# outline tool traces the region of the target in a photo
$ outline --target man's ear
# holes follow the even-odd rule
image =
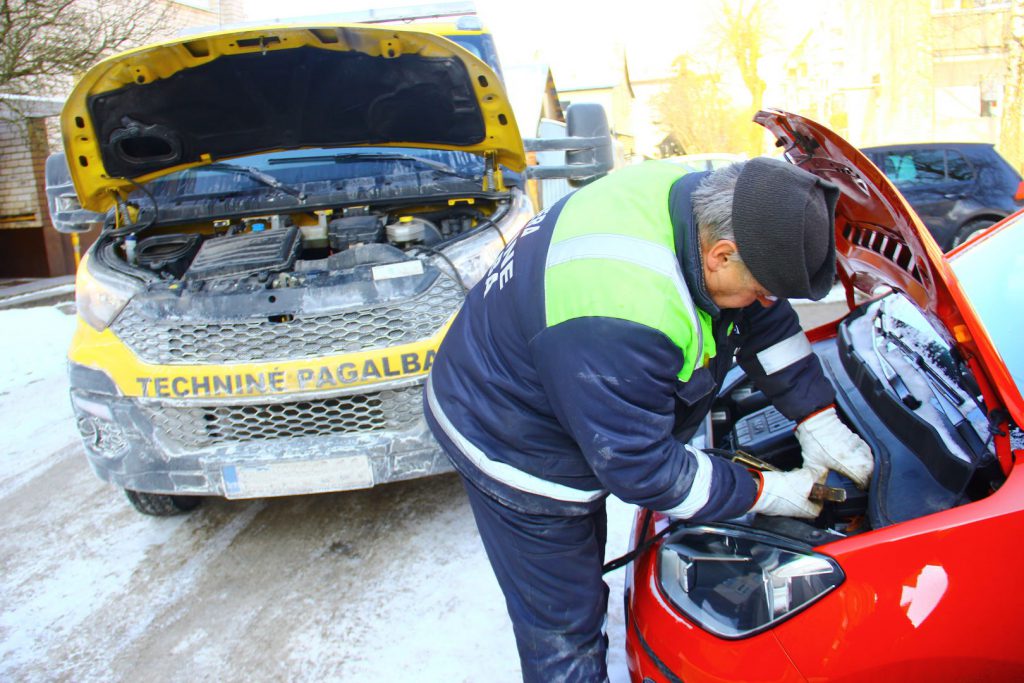
[[[710,271],[715,272],[726,266],[732,257],[733,254],[737,253],[737,246],[733,241],[722,239],[709,246],[705,253],[705,265]]]

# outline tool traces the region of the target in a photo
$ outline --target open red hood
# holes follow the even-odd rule
[[[828,128],[798,115],[770,109],[761,111],[753,119],[774,134],[780,147],[792,163],[839,186],[841,194],[836,210],[836,242],[839,274],[852,298],[852,286],[868,294],[881,284],[900,290],[917,303],[922,310],[953,338],[964,321],[949,290],[953,277],[941,251],[915,213],[879,169],[863,154]]]
[[[989,335],[954,275],[948,260],[918,217],[882,172],[859,151],[828,128],[801,116],[778,110],[759,111],[754,120],[771,131],[790,162],[839,186],[841,193],[836,210],[836,244],[839,273],[852,308],[854,287],[870,295],[878,286],[887,286],[905,293],[962,354],[971,364],[981,384],[990,411],[1005,405],[1018,421],[1024,419],[1024,402]]]

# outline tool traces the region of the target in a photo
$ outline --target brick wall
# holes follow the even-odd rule
[[[17,121],[0,121],[0,182],[0,277],[41,277],[74,273],[75,265],[73,247],[69,236],[58,233],[50,225],[49,213],[45,198],[45,161],[50,151],[46,118],[28,118]]]
[[[7,121],[0,118],[0,191],[0,229],[43,227],[39,207],[39,198],[36,192],[32,159],[33,151],[29,136],[30,124],[35,119]]]
[[[39,229],[42,233],[48,270],[51,275],[60,275],[74,273],[76,265],[70,236],[58,232],[52,227],[46,195],[45,170],[45,163],[50,153],[46,121],[40,118],[28,119],[28,140],[31,153],[31,164],[34,189],[39,201],[38,214],[42,225]]]
[[[45,192],[44,164],[51,148],[57,149],[59,123],[56,118],[32,118],[12,120],[0,115],[0,277],[44,277],[74,273],[74,253],[70,236],[57,233],[50,224]],[[182,28],[195,26],[214,27],[244,19],[243,0],[194,0],[187,2],[168,1],[170,15],[164,29],[153,40],[171,39]],[[83,250],[95,239],[95,234],[79,235]],[[83,4],[95,3],[101,0],[77,0]]]

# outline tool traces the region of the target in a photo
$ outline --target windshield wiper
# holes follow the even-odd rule
[[[474,180],[475,176],[458,172],[452,167],[445,163],[412,155],[399,153],[356,152],[330,155],[283,157],[269,159],[267,163],[271,165],[299,163],[307,162],[318,163],[325,163],[329,162],[342,163],[358,160],[402,161],[411,161],[428,167],[436,171],[459,178]]]
[[[894,391],[901,402],[908,407],[914,410],[920,407],[921,402],[910,390],[886,357],[887,353],[895,346],[887,336],[883,322],[883,314],[880,310],[875,316],[873,322],[875,330],[874,349],[876,357],[881,367],[883,375],[890,387]]]
[[[886,313],[884,302],[875,317],[878,322],[877,331],[889,342],[895,346],[927,376],[931,379],[934,387],[959,408],[965,401],[958,391],[952,387],[943,373],[932,366],[921,353],[911,347],[898,335],[889,328],[887,311]]]
[[[966,401],[957,389],[953,388],[941,371],[933,367],[922,354],[913,348],[888,327],[888,317],[884,301],[875,316],[875,331],[885,339],[887,351],[895,347],[926,377],[933,391],[931,402],[954,428],[976,463],[989,454],[984,442],[962,408]],[[893,371],[893,367],[884,361],[883,372],[893,389],[904,404],[913,409],[920,407],[920,401],[915,397],[908,401],[906,395],[901,395],[900,384],[908,395],[909,391],[903,382],[894,383],[885,369],[886,364]],[[881,358],[876,340],[876,354]]]
[[[254,167],[248,167],[222,163],[216,163],[205,166],[196,167],[190,170],[202,171],[206,170],[243,175],[252,179],[264,185],[296,197],[301,201],[305,201],[307,194],[299,189],[283,183],[276,178]]]

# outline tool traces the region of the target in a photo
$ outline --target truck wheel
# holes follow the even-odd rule
[[[968,240],[976,233],[994,224],[996,221],[985,219],[978,219],[964,224],[956,234],[952,243],[951,248],[958,246]]]
[[[124,489],[125,494],[132,506],[139,512],[146,515],[162,517],[181,514],[195,509],[201,503],[201,497],[195,496],[181,496],[140,492]]]

